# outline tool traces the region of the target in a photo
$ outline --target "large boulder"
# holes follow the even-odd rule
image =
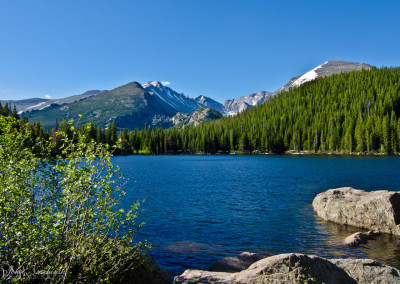
[[[243,252],[237,256],[233,257],[226,257],[218,261],[209,267],[209,271],[226,272],[238,272],[246,269],[253,263],[265,258],[272,256],[274,254],[268,253],[257,253]]]
[[[221,272],[215,272],[196,270],[187,270],[181,275],[175,277],[174,283],[269,283],[329,283],[333,284],[338,283],[378,283],[400,283],[400,271],[394,268],[388,266],[384,266],[372,260],[344,260],[340,259],[336,260],[330,260],[312,255],[296,254],[282,254],[263,259],[254,263],[247,269],[240,272],[233,273]]]
[[[374,231],[400,235],[400,193],[386,190],[379,191],[367,192],[349,187],[331,189],[317,195],[313,201],[312,205],[318,216],[326,220],[341,224],[349,225],[369,229]]]

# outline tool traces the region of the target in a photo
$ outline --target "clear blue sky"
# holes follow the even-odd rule
[[[143,83],[153,80],[170,82],[173,89],[191,96],[205,95],[220,101],[246,95],[260,90],[275,91],[293,77],[301,74],[328,60],[342,60],[367,63],[377,66],[400,66],[400,1],[253,1],[216,0],[188,1],[102,1],[98,0],[70,1],[0,1],[0,99],[19,99],[49,95],[56,98],[79,94],[90,89],[111,89],[132,81]]]

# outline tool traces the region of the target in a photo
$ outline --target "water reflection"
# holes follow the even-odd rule
[[[365,232],[368,230],[346,225],[341,225],[331,222],[323,220],[317,217],[317,222],[316,229],[319,234],[327,236],[326,240],[326,244],[329,248],[329,250],[334,249],[338,249],[334,252],[330,252],[337,257],[358,257],[362,256],[380,261],[382,263],[398,268],[400,268],[400,236],[386,234],[382,234],[369,241],[365,244],[363,244],[358,247],[348,247],[344,245],[344,239],[348,236],[356,232]]]
[[[210,245],[205,243],[201,243],[188,241],[179,241],[181,242],[177,242],[169,244],[166,248],[166,250],[176,254],[193,254],[202,253],[206,252],[211,253],[217,250],[219,246],[215,245]]]

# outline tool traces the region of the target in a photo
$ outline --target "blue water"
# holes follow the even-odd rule
[[[281,253],[294,252],[314,254],[326,257],[343,257],[373,258],[395,266],[400,267],[400,239],[384,235],[359,248],[349,248],[342,245],[342,240],[357,229],[337,225],[320,220],[314,213],[311,204],[314,197],[319,193],[331,188],[349,186],[369,191],[382,189],[398,191],[400,182],[400,157],[275,156],[123,156],[113,158],[113,163],[120,166],[122,171],[129,180],[124,189],[127,193],[122,205],[127,205],[136,200],[147,199],[141,207],[144,211],[139,219],[146,223],[138,235],[138,239],[151,241],[153,247],[150,252],[160,266],[173,275],[181,274],[186,268],[207,269],[213,262],[224,257],[235,255],[243,251]]]

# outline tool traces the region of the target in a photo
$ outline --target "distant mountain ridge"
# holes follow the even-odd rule
[[[54,104],[42,109],[33,109],[23,113],[31,121],[40,121],[46,129],[54,126],[55,120],[70,119],[79,120],[83,124],[90,122],[102,127],[107,127],[110,122],[114,121],[119,128],[135,129],[144,127],[145,123],[152,127],[170,127],[174,125],[172,118],[179,112],[184,113],[194,113],[197,109],[206,107],[206,105],[176,92],[170,88],[162,85],[159,81],[153,81],[142,85],[137,82],[132,82],[109,91],[103,91],[89,95],[82,99],[78,100],[71,99],[67,100],[62,100],[63,104]],[[213,104],[217,106],[222,105],[211,99],[206,97],[199,97],[198,99],[209,104]],[[78,118],[80,113],[83,118]]]
[[[60,99],[48,99],[36,98],[20,100],[1,100],[2,105],[9,104],[16,107],[17,110],[20,114],[27,111],[36,110],[41,110],[46,108],[53,104],[57,104],[59,105],[67,103],[71,103],[95,95],[105,91],[95,90],[90,90],[80,95],[76,95]]]
[[[37,98],[29,98],[31,99],[15,100],[0,100],[0,102],[3,106],[7,104],[12,106],[12,107],[16,106],[17,111],[21,112],[36,108],[37,108],[51,100],[47,99]]]
[[[142,128],[146,122],[150,127],[170,127],[179,123],[200,108],[208,108],[213,109],[224,115],[234,115],[247,109],[261,104],[282,92],[299,86],[314,79],[339,73],[372,68],[369,64],[340,61],[328,61],[302,75],[292,78],[287,84],[273,93],[264,91],[226,101],[222,104],[206,96],[200,96],[192,98],[179,93],[157,81],[151,81],[143,85],[136,82],[132,82],[109,91],[91,90],[80,95],[54,100],[37,98],[17,101],[1,101],[2,104],[8,103],[15,107],[32,121],[40,122],[47,128],[54,126],[55,120],[70,119],[78,119],[78,114],[82,114],[81,123],[92,122],[105,128],[113,119],[118,127],[131,129],[136,128]]]

